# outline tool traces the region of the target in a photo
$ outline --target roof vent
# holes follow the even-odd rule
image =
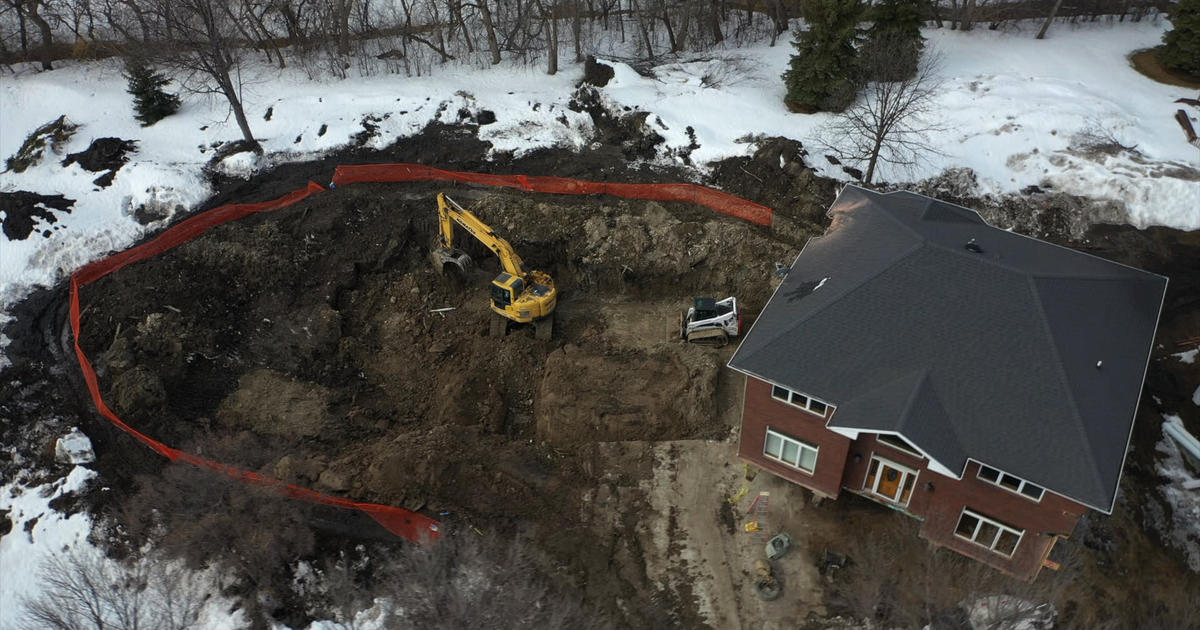
[[[979,254],[983,253],[982,247],[977,244],[973,237],[968,243],[964,245],[965,249],[973,253]]]
[[[1101,360],[1096,362],[1096,366],[1094,366],[1098,369],[1101,369],[1103,364],[1103,361]]]

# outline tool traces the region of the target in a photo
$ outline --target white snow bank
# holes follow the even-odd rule
[[[961,603],[962,607],[967,610],[968,622],[973,630],[1042,630],[1053,627],[1057,612],[1053,605],[1048,603],[1039,604],[1029,600],[1008,595],[992,595],[978,598],[972,601]]]
[[[1033,39],[1035,24],[1012,32],[924,29],[928,50],[940,51],[942,88],[935,110],[940,130],[925,139],[943,154],[908,172],[882,164],[879,181],[910,182],[935,176],[949,167],[969,167],[979,175],[981,193],[1006,193],[1037,185],[1087,197],[1122,202],[1134,226],[1163,225],[1185,229],[1200,229],[1200,149],[1188,144],[1173,117],[1179,97],[1195,97],[1195,90],[1156,83],[1133,70],[1126,57],[1133,51],[1157,45],[1167,25],[1148,21],[1135,24],[1056,25],[1046,40]],[[691,156],[698,163],[747,152],[747,145],[738,141],[749,134],[779,135],[801,140],[810,152],[809,162],[824,175],[845,179],[849,176],[825,160],[815,140],[831,114],[793,115],[783,105],[784,87],[780,78],[794,49],[783,41],[773,48],[764,45],[736,51],[727,65],[739,69],[739,80],[719,82],[713,61],[673,64],[659,68],[654,78],[642,77],[625,64],[610,61],[616,76],[603,91],[618,103],[649,111],[668,129],[663,134],[672,147],[686,146],[685,127],[693,127],[700,146]],[[1135,150],[1122,152],[1113,142]]]
[[[1034,40],[1031,27],[1014,32],[925,30],[930,50],[942,51],[944,90],[938,100],[938,118],[946,130],[928,139],[945,154],[909,173],[882,168],[881,179],[914,182],[953,166],[967,166],[980,175],[981,193],[1016,191],[1032,184],[1124,203],[1135,226],[1159,224],[1186,229],[1200,229],[1200,150],[1186,143],[1173,118],[1175,99],[1194,91],[1155,83],[1128,67],[1127,54],[1159,43],[1165,24],[1144,23],[1056,25],[1047,40]],[[216,145],[241,138],[221,99],[186,96],[181,112],[145,129],[134,120],[117,60],[61,63],[55,71],[35,72],[30,66],[0,84],[5,133],[0,134],[0,158],[12,155],[30,131],[62,114],[80,127],[63,151],[82,151],[94,138],[114,136],[140,143],[108,188],[99,189],[91,182],[99,174],[60,165],[53,155],[23,173],[0,173],[0,191],[26,190],[76,199],[73,210],[52,224],[38,220],[33,237],[21,241],[0,240],[0,313],[6,312],[35,285],[50,285],[64,274],[105,253],[125,248],[148,230],[133,218],[134,210],[148,204],[162,220],[195,207],[211,193],[201,174]],[[416,132],[432,121],[479,120],[479,136],[500,151],[518,154],[549,145],[580,149],[589,144],[593,126],[587,114],[567,108],[580,67],[568,63],[553,77],[538,68],[505,63],[488,69],[449,64],[422,78],[387,75],[313,82],[298,70],[248,67],[244,101],[250,124],[272,164],[312,158],[355,141],[378,149]],[[677,156],[696,139],[699,145],[690,158],[697,164],[748,152],[748,134],[783,135],[801,140],[809,148],[812,165],[827,176],[849,177],[825,161],[813,140],[830,115],[793,115],[784,108],[781,76],[793,48],[783,39],[774,47],[761,44],[693,62],[676,62],[657,67],[655,79],[640,76],[625,64],[612,63],[616,75],[602,93],[615,104],[648,111],[647,124],[667,139],[664,155]],[[242,153],[223,162],[225,172],[245,176],[262,167]],[[1137,148],[1135,154],[1095,145],[1109,140]]]
[[[1155,448],[1163,456],[1156,465],[1157,473],[1169,481],[1160,488],[1164,497],[1171,508],[1172,518],[1166,529],[1170,538],[1183,552],[1191,570],[1200,572],[1200,489],[1185,489],[1184,484],[1197,478],[1188,468],[1184,460],[1184,455],[1176,443],[1165,432],[1162,439]],[[1177,415],[1163,414],[1165,428],[1169,423],[1182,427],[1182,419]]]
[[[20,617],[22,600],[38,593],[42,565],[47,557],[78,545],[89,545],[86,539],[91,527],[91,520],[84,512],[66,516],[48,507],[51,501],[64,495],[80,491],[96,475],[93,471],[77,466],[67,476],[48,485],[36,488],[26,488],[14,483],[0,487],[0,510],[8,510],[13,527],[9,533],[0,538],[0,628],[17,628]]]
[[[47,560],[61,559],[71,552],[104,564],[105,575],[122,575],[115,561],[109,560],[87,539],[92,527],[92,520],[84,511],[66,517],[49,506],[52,501],[65,495],[82,491],[95,476],[93,471],[76,466],[63,478],[42,486],[29,488],[13,483],[0,487],[0,510],[7,511],[13,527],[11,531],[0,538],[0,629],[21,628],[25,601],[42,593]],[[197,626],[198,630],[235,630],[246,627],[246,619],[241,610],[233,611],[233,601],[220,594],[220,577],[215,570],[193,573],[177,565],[167,565],[164,571],[184,571],[183,579],[190,588],[199,590],[196,601],[203,600]],[[77,429],[58,443],[68,442],[79,448],[86,442],[90,450],[90,441]],[[162,596],[153,587],[146,594]]]
[[[138,142],[138,147],[107,189],[92,184],[97,175],[74,165],[63,169],[60,156],[50,155],[23,173],[0,173],[0,191],[26,190],[46,194],[61,194],[76,201],[71,213],[57,213],[54,224],[39,219],[30,238],[11,242],[0,234],[0,313],[5,313],[34,286],[51,284],[74,269],[107,253],[124,249],[147,232],[133,217],[135,209],[148,204],[162,218],[194,208],[212,194],[201,173],[217,144],[241,139],[236,123],[221,100],[186,95],[180,112],[144,129],[134,119],[118,61],[62,62],[51,72],[22,71],[0,83],[0,111],[4,111],[4,133],[0,133],[0,159],[14,154],[30,131],[62,114],[80,127],[62,152],[84,151],[93,139],[113,136]],[[593,130],[589,115],[567,109],[575,77],[570,68],[551,78],[536,68],[503,65],[488,69],[448,65],[437,75],[415,78],[387,75],[323,83],[306,79],[298,70],[247,69],[256,75],[246,84],[244,99],[247,116],[271,163],[310,159],[353,142],[356,134],[365,134],[365,147],[382,148],[421,130],[433,119],[452,123],[490,109],[496,121],[480,127],[480,137],[493,143],[495,150],[519,154],[551,144],[581,149]],[[236,153],[217,166],[228,174],[246,177],[261,167],[250,154]]]
[[[55,452],[56,461],[60,463],[79,465],[95,462],[95,455],[91,440],[76,426],[71,432],[56,441]]]
[[[1195,349],[1171,355],[1177,358],[1182,362],[1186,364],[1191,364],[1195,362],[1198,354],[1200,354],[1200,347]]]

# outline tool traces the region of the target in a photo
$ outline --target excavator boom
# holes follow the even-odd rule
[[[507,240],[497,235],[484,223],[472,213],[463,208],[443,193],[437,195],[441,240],[442,248],[454,251],[454,224],[456,223],[495,253],[499,259],[504,270],[512,276],[522,277],[530,272]]]

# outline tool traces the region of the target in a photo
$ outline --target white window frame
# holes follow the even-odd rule
[[[786,465],[808,474],[814,474],[819,456],[819,446],[794,438],[768,427],[764,437],[763,456]],[[796,463],[783,459],[784,446],[788,443],[793,443],[798,446]],[[769,440],[771,436],[778,437],[781,441],[779,456],[772,455],[767,451]],[[807,451],[812,451],[812,469],[805,468],[799,464],[803,459],[803,454]]]
[[[776,384],[772,384],[771,394],[772,398],[779,401],[823,418],[828,417],[832,405],[823,400],[814,397]],[[811,408],[813,401],[824,406],[824,412],[818,412]],[[777,390],[782,390],[787,393],[787,398],[777,395]],[[802,399],[803,403],[797,401],[797,399]]]
[[[878,455],[873,452],[864,475],[863,489],[868,491],[872,496],[886,500],[891,503],[905,508],[911,500],[911,493],[907,500],[902,501],[908,475],[913,478],[913,493],[915,493],[917,480],[920,472]],[[885,465],[900,471],[903,476],[898,485],[897,497],[893,499],[881,494],[877,491],[882,475],[882,469]],[[870,465],[873,460],[879,462],[873,487],[868,488],[866,482],[870,475]]]
[[[954,535],[958,538],[966,540],[1000,555],[1011,558],[1019,547],[1023,538],[1025,530],[1016,528],[980,514],[964,506],[959,519],[955,522]],[[1008,553],[995,549],[1004,531],[1017,536],[1017,541],[1013,546],[1013,553]],[[971,537],[960,534],[958,530],[964,515],[977,519],[977,523]],[[990,544],[978,541],[977,539],[985,522],[998,529]]]
[[[977,474],[977,478],[987,483],[1001,488],[1035,502],[1040,502],[1047,490],[1042,486],[1028,481],[994,467],[981,463]],[[1016,489],[1002,484],[1001,480],[1008,477],[1018,482]],[[1029,486],[1040,489],[1040,492],[1036,498],[1023,492]],[[994,481],[983,476],[985,469],[998,473]]]

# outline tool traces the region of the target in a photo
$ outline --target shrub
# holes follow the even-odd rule
[[[860,36],[858,22],[862,14],[862,6],[859,0],[816,0],[808,5],[804,14],[808,29],[796,33],[793,44],[797,52],[791,58],[788,69],[783,76],[787,90],[785,101],[790,110],[806,113],[817,111],[840,111],[853,102],[859,85],[856,43]]]
[[[1180,0],[1169,13],[1173,29],[1163,35],[1163,44],[1158,53],[1159,60],[1166,67],[1200,77],[1200,0]]]
[[[139,61],[127,59],[124,75],[128,81],[127,92],[134,97],[135,117],[145,128],[174,113],[180,108],[181,102],[177,95],[166,92],[162,88],[171,81]]]

